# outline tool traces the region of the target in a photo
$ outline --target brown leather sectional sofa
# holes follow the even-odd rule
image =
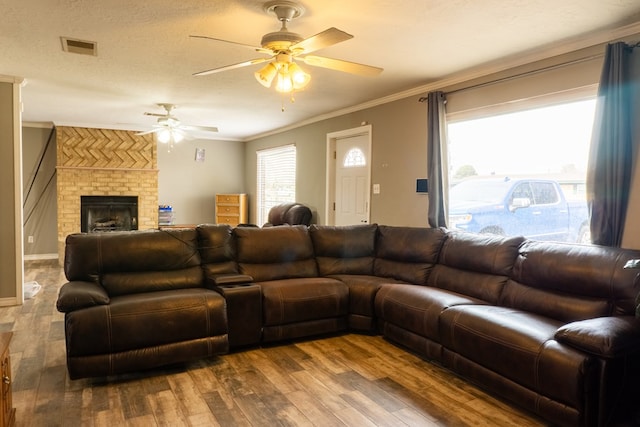
[[[629,260],[640,259],[640,251],[529,241],[523,238],[467,234],[438,229],[368,225],[344,227],[316,226],[289,226],[262,228],[201,225],[196,228],[116,233],[73,234],[67,237],[65,271],[69,282],[61,288],[57,306],[65,315],[68,370],[71,378],[110,375],[215,355],[246,346],[345,331],[383,334],[385,338],[442,365],[486,389],[521,406],[558,425],[605,425],[624,417],[638,401],[634,387],[640,380],[640,320],[634,316],[640,284],[636,277],[639,270],[623,268]]]

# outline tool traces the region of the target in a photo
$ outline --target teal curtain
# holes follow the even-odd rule
[[[629,198],[633,166],[635,162],[640,135],[634,120],[640,112],[638,108],[640,97],[640,59],[637,49],[622,42],[607,45],[599,89],[591,145],[587,178],[588,201],[591,218],[591,230],[592,242],[596,244],[617,247],[621,247]]]
[[[445,106],[446,102],[445,93],[438,91],[429,93],[427,97],[427,134],[428,178],[428,222],[431,227],[446,227],[447,218],[448,178],[448,174],[446,158],[447,131],[446,114]]]

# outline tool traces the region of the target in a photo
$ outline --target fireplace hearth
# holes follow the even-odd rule
[[[81,196],[81,232],[100,232],[121,231],[138,230],[138,196]]]

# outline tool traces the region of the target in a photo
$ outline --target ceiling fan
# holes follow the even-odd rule
[[[276,80],[276,90],[280,92],[292,92],[303,88],[309,83],[311,76],[305,72],[293,61],[298,58],[308,65],[365,76],[376,76],[384,70],[378,67],[347,61],[308,54],[352,38],[353,36],[343,31],[333,27],[305,39],[297,33],[289,31],[287,25],[291,20],[300,16],[304,13],[304,8],[295,1],[275,0],[264,4],[263,9],[268,13],[273,13],[281,23],[281,27],[279,31],[268,33],[263,36],[260,47],[206,36],[189,36],[196,38],[200,38],[231,43],[251,49],[269,56],[198,72],[193,76],[202,76],[261,63],[268,62],[263,68],[254,73],[257,81],[266,87],[271,87],[272,81]]]
[[[157,124],[153,125],[153,129],[137,133],[137,135],[143,135],[152,133],[156,133],[159,142],[169,144],[169,151],[173,148],[173,144],[181,142],[183,139],[191,137],[188,131],[214,132],[218,132],[218,127],[211,127],[188,125],[182,124],[178,118],[172,115],[172,110],[177,106],[167,103],[159,103],[158,106],[165,109],[165,114],[145,112],[144,115],[158,117]]]

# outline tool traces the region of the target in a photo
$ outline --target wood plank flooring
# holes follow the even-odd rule
[[[330,426],[542,426],[541,421],[487,394],[447,371],[387,342],[383,338],[353,334],[253,349],[165,369],[123,376],[70,381],[65,367],[64,316],[54,308],[58,289],[66,281],[56,261],[28,261],[25,268],[26,281],[34,280],[43,286],[40,293],[20,307],[0,308],[0,330],[15,332],[11,347],[13,379],[13,395],[17,426]]]

